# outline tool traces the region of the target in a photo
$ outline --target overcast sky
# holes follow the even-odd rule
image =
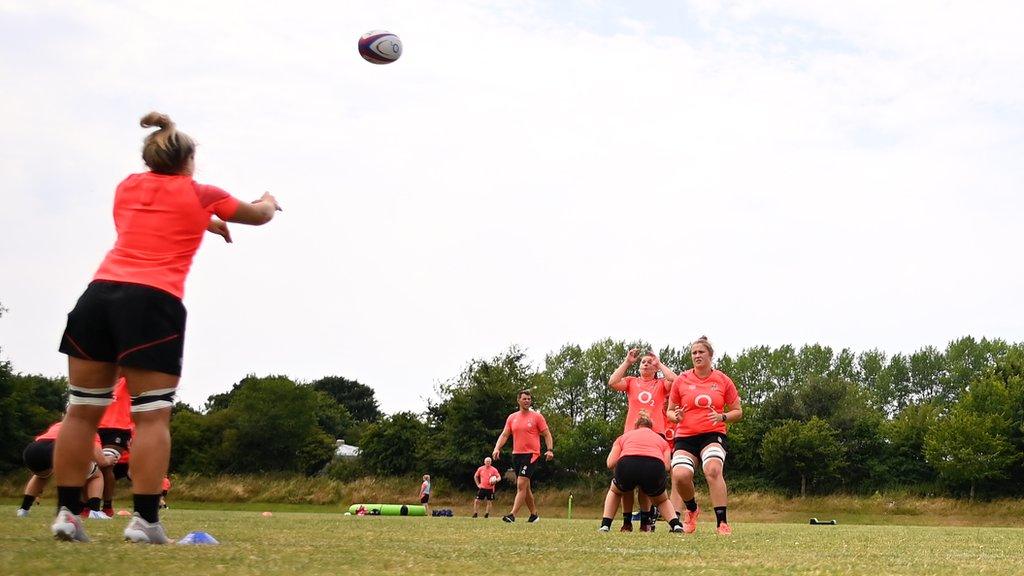
[[[180,399],[197,406],[248,374],[284,374],[301,381],[338,374],[373,386],[384,411],[423,410],[437,383],[454,377],[468,362],[520,345],[536,363],[565,343],[587,344],[607,336],[681,347],[703,333],[729,354],[757,345],[805,344],[909,352],[966,335],[1024,341],[1021,222],[1024,205],[1024,2],[928,2],[717,1],[435,2],[61,2],[0,0],[0,303],[10,311],[0,319],[1,354],[20,372],[64,375],[67,361],[56,350],[67,314],[114,240],[111,210],[114,186],[129,173],[142,171],[140,117],[150,110],[165,112],[199,142],[196,178],[249,200],[271,190],[286,210],[264,228],[233,227],[234,245],[209,235],[196,258],[184,295],[189,315]],[[404,40],[403,58],[385,67],[366,63],[356,53],[357,37],[373,28],[391,30]]]

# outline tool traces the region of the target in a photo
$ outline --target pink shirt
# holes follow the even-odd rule
[[[675,432],[676,437],[683,437],[715,432],[726,433],[727,429],[726,424],[721,422],[713,422],[709,419],[710,409],[721,414],[726,406],[735,406],[739,401],[738,392],[732,380],[722,372],[715,369],[705,380],[698,377],[692,368],[679,375],[674,382],[670,395],[670,405],[682,406],[683,410],[681,421],[676,425]]]
[[[495,467],[491,466],[482,465],[475,471],[475,476],[478,480],[477,483],[477,487],[483,489],[494,490],[494,485],[490,483],[490,478],[493,476],[501,477],[501,475]]]
[[[507,419],[505,427],[513,436],[513,454],[540,454],[540,435],[548,429],[545,418],[539,413],[532,410],[525,413],[518,411],[511,414]]]
[[[658,433],[666,433],[666,419],[665,415],[667,394],[665,379],[655,379],[645,380],[640,377],[629,376],[623,379],[626,385],[626,393],[628,400],[628,410],[624,427],[624,433],[634,429],[636,420],[641,410],[646,410],[649,414],[653,424],[653,430]],[[671,438],[671,429],[666,436]]]
[[[618,446],[620,450],[619,454],[620,458],[626,456],[642,456],[656,458],[667,463],[670,452],[669,444],[661,435],[646,427],[641,427],[629,431],[617,438],[614,444]]]

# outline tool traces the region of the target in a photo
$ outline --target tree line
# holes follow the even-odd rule
[[[744,408],[744,420],[729,426],[728,474],[732,487],[783,490],[791,493],[870,492],[895,489],[966,496],[1022,495],[1024,486],[1024,345],[965,337],[949,343],[943,351],[929,346],[908,355],[831,349],[822,345],[757,347],[717,358],[715,365],[735,380]],[[586,481],[606,483],[605,456],[614,439],[622,432],[627,405],[623,394],[608,389],[607,380],[631,347],[650,349],[646,342],[605,340],[583,347],[571,343],[545,356],[542,366],[533,365],[522,350],[514,347],[493,358],[471,360],[457,376],[436,386],[436,396],[421,413],[382,414],[371,386],[336,375],[301,383],[284,376],[245,377],[228,392],[211,396],[201,410],[179,403],[173,411],[171,472],[204,474],[285,472],[328,475],[345,481],[364,475],[430,474],[469,489],[473,471],[490,452],[508,414],[514,411],[517,390],[532,389],[536,408],[544,414],[555,438],[556,460],[538,471],[541,481],[565,485]],[[0,473],[21,467],[21,451],[34,435],[59,418],[67,399],[66,379],[16,373],[9,362],[0,360]],[[688,349],[667,348],[656,351],[664,364],[678,371],[691,368]],[[355,460],[335,460],[335,441],[340,438],[362,450]]]

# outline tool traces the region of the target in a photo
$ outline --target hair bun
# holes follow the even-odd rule
[[[144,128],[156,126],[162,129],[172,128],[174,124],[170,117],[165,114],[153,111],[144,116],[140,121],[140,125]]]

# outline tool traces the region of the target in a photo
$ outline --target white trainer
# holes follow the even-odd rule
[[[61,507],[51,527],[51,531],[55,538],[59,540],[68,541],[89,542],[90,540],[86,534],[78,516],[73,514],[65,507]]]
[[[151,523],[147,522],[136,512],[132,517],[128,525],[124,531],[124,537],[126,541],[137,543],[164,544],[169,544],[173,542],[167,537],[161,522]]]
[[[97,510],[91,510],[88,516],[88,519],[109,520],[112,519],[101,511]]]

